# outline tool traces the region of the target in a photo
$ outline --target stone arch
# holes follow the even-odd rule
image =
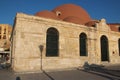
[[[118,40],[118,47],[119,57],[120,55],[120,37]]]
[[[87,56],[88,55],[87,52],[87,35],[85,33],[81,33],[79,36],[79,46],[80,52],[80,56]]]
[[[59,56],[58,51],[59,53],[59,33],[57,29],[52,27],[50,28],[47,29],[47,33],[46,37],[47,35],[46,42],[46,56],[49,57],[55,57]]]
[[[100,39],[101,49],[101,61],[109,61],[109,49],[108,38],[104,35],[102,35]]]

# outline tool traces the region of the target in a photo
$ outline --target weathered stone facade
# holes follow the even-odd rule
[[[14,27],[11,40],[12,40],[12,64],[12,68],[16,71],[37,71],[41,70],[41,67],[44,70],[59,69],[76,67],[81,66],[86,62],[90,63],[91,64],[100,64],[104,63],[104,61],[101,60],[101,43],[100,39],[103,35],[107,37],[108,41],[108,48],[109,56],[108,54],[109,59],[110,60],[106,61],[108,63],[120,63],[120,58],[118,45],[118,41],[120,38],[120,33],[118,32],[111,31],[110,27],[106,24],[105,19],[102,19],[98,24],[97,22],[95,27],[88,27],[84,25],[81,25],[67,22],[56,20],[43,18],[34,16],[28,15],[21,13],[17,13]],[[57,29],[59,33],[59,56],[55,57],[46,57],[46,37],[48,28],[50,28],[53,27]],[[87,48],[88,56],[80,56],[80,52],[79,41],[79,36],[81,33],[85,33],[87,36]],[[40,45],[44,46],[43,47],[43,51],[41,53],[40,49]]]

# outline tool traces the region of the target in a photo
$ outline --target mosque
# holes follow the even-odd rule
[[[118,23],[114,23],[108,24],[105,19],[97,20],[92,19],[85,9],[79,6],[74,4],[65,4],[57,7],[51,11],[46,10],[38,12],[34,15],[30,15],[22,13],[17,13],[14,23],[11,40],[12,41],[11,52],[11,61],[13,70],[18,72],[25,71],[30,71],[51,70],[62,69],[71,68],[75,68],[81,66],[83,66],[86,61],[90,64],[99,64],[97,65],[104,64],[119,64],[120,62],[120,24]]]

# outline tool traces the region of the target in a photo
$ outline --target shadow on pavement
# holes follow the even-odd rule
[[[43,72],[44,74],[52,80],[56,80],[54,78],[44,71]]]
[[[90,73],[96,75],[107,78],[107,79],[112,80],[120,80],[120,71],[118,70],[110,70],[101,65],[92,64],[90,65],[89,66],[88,62],[84,62],[86,63],[83,65],[84,70],[82,70],[82,71]],[[78,70],[80,70],[79,68]]]

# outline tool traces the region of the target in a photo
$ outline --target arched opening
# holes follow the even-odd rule
[[[103,35],[101,38],[101,61],[109,61],[109,50],[108,41],[107,37]]]
[[[118,45],[119,57],[120,55],[120,38],[118,41]]]
[[[58,56],[58,52],[59,40],[59,34],[57,30],[58,29],[53,28],[49,28],[47,31],[46,45],[46,56],[49,57],[54,57]]]
[[[0,35],[2,33],[2,29],[0,25]]]
[[[118,27],[118,31],[120,32],[120,27]]]
[[[87,56],[88,55],[87,52],[87,35],[85,33],[81,33],[79,36],[79,44],[80,52],[80,56]]]

